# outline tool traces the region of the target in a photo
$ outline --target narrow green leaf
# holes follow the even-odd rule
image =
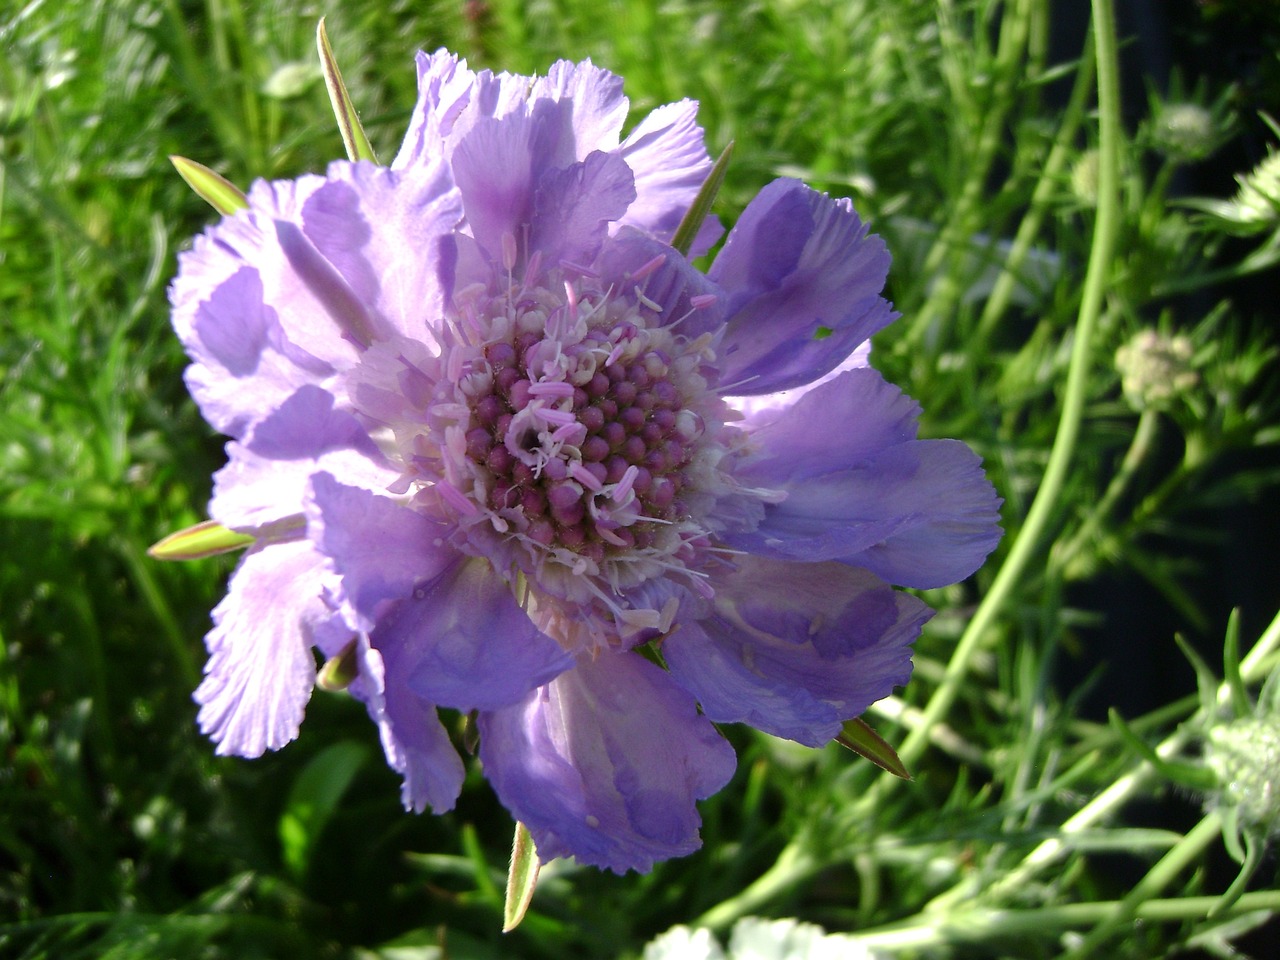
[[[1109,712],[1109,718],[1112,726],[1126,743],[1170,781],[1197,790],[1209,790],[1217,786],[1217,777],[1207,768],[1188,763],[1170,760],[1162,757],[1148,744],[1136,735],[1113,707]]]
[[[523,823],[517,822],[514,836],[504,909],[503,933],[513,931],[524,918],[535,891],[540,865],[534,842],[527,828]]]
[[[377,158],[363,129],[354,105],[348,93],[328,39],[323,16],[317,27],[317,45],[321,63],[321,68],[348,157],[353,161],[363,159],[377,163]]]
[[[1195,650],[1180,633],[1174,633],[1174,640],[1193,667],[1196,675],[1198,691],[1202,709],[1208,714],[1212,714],[1215,709],[1217,692],[1219,681],[1208,666]]]
[[[1236,717],[1244,717],[1252,711],[1252,705],[1241,672],[1239,650],[1239,609],[1235,608],[1230,614],[1224,639],[1224,680],[1228,688],[1232,707]]]
[[[687,257],[700,228],[710,212],[715,199],[723,183],[734,146],[732,140],[717,159],[686,214],[672,237],[671,246]]]
[[[842,731],[836,738],[837,742],[868,760],[887,772],[903,780],[912,780],[911,776],[894,749],[861,718],[855,718],[843,724]]]
[[[236,186],[211,169],[197,162],[181,156],[171,155],[169,159],[187,184],[203,199],[222,215],[229,215],[248,207],[247,197]]]
[[[361,742],[348,740],[336,743],[324,750],[308,763],[294,783],[278,827],[284,861],[296,878],[304,876],[319,837],[360,768],[368,758],[368,748]]]
[[[253,544],[256,540],[253,536],[236,532],[210,520],[198,524],[166,536],[148,549],[148,555],[158,560],[173,561],[200,559],[245,548]]]

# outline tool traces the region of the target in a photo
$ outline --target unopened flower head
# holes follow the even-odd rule
[[[1163,104],[1157,114],[1152,132],[1153,144],[1172,159],[1185,162],[1199,160],[1209,156],[1217,146],[1221,135],[1213,113],[1201,105],[1188,102]]]
[[[404,143],[390,167],[338,161],[322,175],[253,185],[246,208],[208,230],[183,257],[171,294],[175,326],[192,360],[186,379],[207,420],[233,438],[209,508],[214,522],[253,539],[215,613],[198,721],[224,754],[255,756],[294,739],[316,677],[313,649],[331,661],[322,682],[345,687],[367,706],[410,809],[450,810],[463,782],[463,764],[436,712],[441,707],[474,713],[484,771],[503,802],[530,830],[542,859],[568,855],[621,873],[698,847],[697,800],[722,788],[734,771],[734,754],[713,723],[739,722],[817,746],[910,675],[910,646],[931,611],[893,586],[940,587],[972,574],[998,540],[998,501],[975,455],[959,441],[916,439],[917,406],[867,365],[866,340],[896,316],[880,295],[890,257],[849,205],[786,179],[767,185],[745,210],[706,275],[669,242],[711,168],[692,101],[660,107],[620,139],[627,108],[620,79],[588,63],[558,63],[542,78],[476,73],[441,51],[418,59],[419,99]],[[722,231],[709,219],[693,241],[693,256],[708,251]]]
[[[1192,366],[1193,349],[1190,339],[1181,335],[1170,335],[1151,329],[1145,329],[1116,351],[1115,362],[1125,397],[1133,407],[1139,410],[1166,406],[1179,395],[1196,386],[1200,378]]]
[[[1217,806],[1236,808],[1241,825],[1256,828],[1272,836],[1280,835],[1280,716],[1267,715],[1243,718],[1209,729],[1205,749],[1205,761],[1219,780],[1219,792],[1216,798]]]

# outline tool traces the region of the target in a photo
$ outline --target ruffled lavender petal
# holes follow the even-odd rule
[[[444,300],[441,271],[445,241],[462,217],[462,204],[446,166],[438,160],[395,172],[366,162],[330,164],[325,185],[310,194],[301,208],[301,234],[338,278],[357,306],[347,309],[363,311],[372,339],[385,339],[394,334],[420,337],[440,315]]]
[[[204,680],[195,692],[200,730],[216,741],[218,754],[253,758],[295,739],[314,684],[315,663],[311,649],[313,642],[334,650],[334,630],[349,636],[322,601],[316,585],[323,560],[306,540],[256,548],[245,555],[231,578],[226,596],[213,613],[215,626],[205,638],[209,654]]]
[[[699,847],[697,801],[719,790],[731,777],[736,763],[732,749],[697,710],[694,700],[660,669],[634,653],[604,652],[581,658],[576,668],[514,706],[479,715],[480,754],[487,776],[505,805],[531,832],[542,860],[566,856],[620,873],[630,869],[647,872],[656,860],[688,854]]]
[[[288,341],[275,310],[265,303],[263,281],[258,270],[208,236],[198,237],[192,251],[179,256],[180,273],[170,290],[175,328],[192,362],[184,378],[205,419],[220,432],[235,437],[242,437],[253,422],[304,385],[324,382],[334,368]]]
[[[442,50],[432,54],[418,54],[419,99],[402,147],[392,165],[396,170],[440,156],[452,161],[456,168],[464,165],[453,157],[454,150],[482,121],[517,116],[536,120],[538,156],[551,168],[564,168],[598,150],[611,151],[619,145],[619,134],[628,109],[621,78],[586,61],[578,64],[562,61],[553,64],[546,76],[534,79],[503,73],[496,75],[487,70],[474,73],[457,57]]]
[[[623,92],[622,78],[587,61],[576,63],[562,60],[553,64],[545,76],[534,79],[530,92],[530,110],[548,130],[544,136],[557,146],[546,155],[551,166],[563,167],[576,160],[581,161],[591,153],[600,150],[610,151],[618,146],[620,132],[627,115],[629,103]]]
[[[895,318],[890,305],[880,296],[890,259],[882,240],[869,234],[848,200],[834,201],[797,181],[778,180],[765,187],[745,209],[708,274],[729,293],[727,328],[721,348],[721,380],[732,395],[751,395],[787,389],[815,380],[836,367],[860,344]]]
[[[352,414],[334,408],[333,396],[317,386],[304,385],[255,426],[245,442],[228,444],[229,463],[215,475],[214,494],[210,504],[210,517],[233,529],[251,530],[301,513],[311,476],[321,469],[340,474],[348,481],[373,489],[386,488],[398,475]]]
[[[441,541],[450,528],[389,498],[375,495],[367,490],[339,483],[331,474],[321,472],[311,477],[311,495],[307,506],[308,534],[329,560],[325,584],[332,599],[346,615],[354,630],[371,631],[389,604],[409,597],[419,584],[434,579],[459,560],[457,551]]]
[[[696,121],[698,105],[695,101],[683,100],[654,109],[639,123],[622,144],[620,153],[635,172],[637,197],[620,223],[641,229],[669,243],[711,169],[712,161],[707,152],[702,129]],[[705,253],[722,235],[723,229],[716,217],[708,217],[703,224],[689,253],[695,257]]]
[[[747,484],[785,492],[786,498],[765,508],[764,519],[754,531],[726,533],[728,543],[749,552],[792,560],[838,560],[868,568],[890,582],[924,589],[960,581],[975,571],[999,540],[999,499],[983,473],[980,459],[958,440],[915,440],[917,406],[870,368],[850,371],[813,389],[752,434],[759,452],[741,465],[737,476]]]
[[[716,722],[744,722],[772,734],[816,747],[837,735],[841,725],[908,680],[911,670],[911,645],[932,611],[914,597],[895,591],[871,573],[837,563],[791,563],[744,556],[733,573],[715,578],[714,612],[699,621],[682,623],[663,643],[663,653],[673,676],[698,699],[706,716]]]
[[[493,573],[487,561],[460,558],[433,579],[416,585],[411,595],[383,612],[370,636],[372,644],[407,677],[408,688],[427,702],[462,710],[493,709],[514,703],[533,689],[547,683],[572,665],[572,658],[535,626],[524,609],[515,601],[509,585]]]
[[[535,197],[533,217],[530,227],[530,247],[543,255],[545,262],[554,264],[560,261],[587,262],[595,255],[606,233],[608,224],[621,218],[636,197],[634,177],[630,167],[619,155],[597,151],[588,155],[586,159],[543,178]]]
[[[366,636],[361,635],[356,649],[358,675],[349,688],[350,693],[364,703],[379,732],[388,764],[404,777],[401,794],[405,808],[420,813],[429,806],[438,814],[453,809],[465,776],[463,764],[433,706],[408,689],[405,676],[393,650],[385,660],[381,652],[371,647]]]

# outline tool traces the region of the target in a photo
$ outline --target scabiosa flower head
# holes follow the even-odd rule
[[[210,424],[233,438],[209,508],[214,521],[254,538],[215,614],[198,721],[224,754],[254,756],[294,738],[316,676],[315,653],[340,660],[375,723],[409,809],[453,807],[464,767],[436,713],[440,707],[475,713],[484,771],[504,803],[529,829],[543,859],[566,855],[622,873],[697,848],[697,801],[723,787],[735,757],[712,723],[744,721],[773,734],[818,746],[910,674],[910,645],[930,611],[890,584],[932,588],[970,575],[997,542],[997,501],[975,455],[958,441],[916,439],[917,406],[868,366],[864,343],[895,316],[880,295],[889,256],[850,207],[787,179],[769,184],[747,208],[706,275],[669,243],[711,167],[691,101],[661,107],[620,138],[627,107],[619,78],[589,64],[556,63],[543,79],[473,72],[453,55],[418,56],[420,97],[404,144],[390,167],[338,161],[322,175],[253,185],[246,208],[208,230],[184,256],[171,293],[175,326],[192,360],[186,381]],[[720,226],[708,220],[692,244],[696,256],[718,240]]]

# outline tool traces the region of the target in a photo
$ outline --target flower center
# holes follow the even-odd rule
[[[498,542],[506,546],[505,555],[541,589],[563,599],[582,600],[616,594],[660,574],[683,571],[708,536],[702,519],[713,500],[715,465],[724,449],[715,439],[724,419],[724,403],[710,390],[703,373],[710,357],[709,337],[684,338],[642,293],[621,297],[588,276],[563,287],[519,285],[498,298],[479,288],[460,297],[456,336],[441,355],[448,374],[438,382],[429,424],[442,443],[444,499],[453,505],[469,544],[493,560]]]

